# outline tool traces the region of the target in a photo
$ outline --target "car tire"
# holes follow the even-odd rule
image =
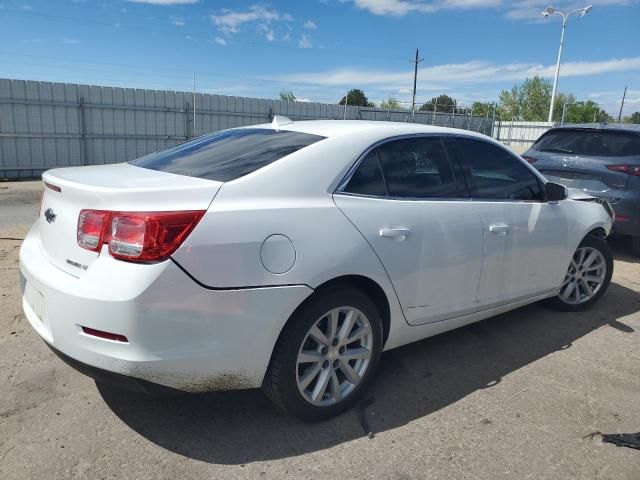
[[[632,237],[631,238],[631,246],[632,254],[637,257],[640,257],[640,236],[634,236]]]
[[[581,242],[573,256],[559,294],[552,298],[545,301],[546,305],[555,310],[572,312],[585,310],[598,301],[608,288],[613,272],[613,258],[610,248],[605,239],[589,235]],[[590,265],[586,265],[592,253],[596,256]],[[600,283],[589,282],[590,278],[598,278]],[[587,288],[595,290],[592,295],[588,295]],[[584,251],[584,256],[580,257]]]
[[[263,384],[263,390],[274,403],[285,411],[305,421],[320,421],[337,415],[350,408],[370,383],[378,366],[383,344],[383,330],[381,316],[374,302],[362,291],[353,287],[335,286],[317,291],[296,310],[279,336]],[[334,335],[330,329],[331,318],[335,318]],[[348,341],[360,335],[365,335],[353,341]],[[314,362],[300,362],[309,358]],[[315,339],[324,336],[324,342]],[[353,320],[353,328],[348,327]],[[320,392],[316,399],[315,392]],[[355,360],[352,356],[360,356]]]

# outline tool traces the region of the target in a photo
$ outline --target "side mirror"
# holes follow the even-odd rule
[[[566,199],[568,194],[567,189],[564,185],[559,184],[551,182],[547,182],[545,185],[545,198],[547,202],[555,202]]]

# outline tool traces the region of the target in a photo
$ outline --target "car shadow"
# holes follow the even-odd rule
[[[503,377],[554,352],[571,347],[572,343],[596,329],[607,326],[629,333],[635,331],[617,319],[640,310],[640,300],[636,292],[613,282],[607,293],[588,313],[558,313],[537,305],[528,306],[481,322],[387,352],[383,356],[378,374],[360,406],[336,418],[320,423],[308,424],[282,413],[267,400],[259,390],[214,393],[162,398],[153,398],[103,385],[98,385],[99,392],[111,410],[131,428],[150,441],[173,452],[198,460],[221,464],[239,464],[295,456],[328,448],[365,435],[370,428],[375,433],[396,428],[421,417],[427,416],[479,390],[490,388],[500,382]]]

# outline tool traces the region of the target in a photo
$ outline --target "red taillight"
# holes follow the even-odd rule
[[[529,156],[523,155],[522,154],[522,158],[526,160],[528,163],[532,164],[536,162],[538,160],[534,158]]]
[[[139,261],[146,262],[163,260],[173,253],[182,243],[205,213],[204,211],[152,212],[114,212],[91,210],[82,210],[79,217],[78,226],[78,244],[82,247],[90,250],[99,251],[103,244],[109,244],[109,253],[115,258],[132,261]]]
[[[633,176],[640,176],[640,165],[607,165],[607,169],[614,171],[626,173]]]
[[[105,234],[107,229],[110,212],[106,211],[90,210],[82,210],[79,215],[77,233],[77,240],[80,247],[94,251],[99,251],[105,241]]]

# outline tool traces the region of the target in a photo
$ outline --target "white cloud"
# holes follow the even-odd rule
[[[194,4],[199,2],[199,0],[125,0],[133,3],[140,3],[156,5],[177,5]]]
[[[170,16],[169,19],[172,24],[176,26],[180,26],[181,27],[185,25],[185,22],[183,18],[181,17],[174,16]]]
[[[500,7],[501,10],[506,12],[506,17],[518,20],[524,19],[529,20],[542,18],[540,12],[549,4],[549,0],[529,0],[517,1],[495,0],[351,0],[357,8],[368,11],[376,15],[403,16],[412,13],[429,13],[441,10],[466,9],[483,9]],[[637,0],[591,0],[591,5],[598,6],[627,5],[638,2]],[[572,1],[568,6],[572,8],[583,6],[583,2]]]
[[[210,18],[214,25],[223,33],[227,35],[237,33],[244,24],[255,22],[261,22],[264,26],[276,21],[289,21],[293,18],[288,14],[282,14],[275,10],[271,10],[265,7],[258,5],[252,5],[245,11],[236,11],[228,9],[223,9],[220,15],[211,15]]]
[[[226,45],[227,43],[225,39],[219,36],[216,36],[214,39],[215,43],[219,44],[220,45]]]
[[[271,28],[269,24],[259,24],[258,29],[264,32],[265,38],[267,41],[271,42],[275,40],[275,33],[273,29]]]
[[[307,29],[317,29],[317,26],[314,21],[310,20],[308,20],[302,25]]]
[[[305,34],[302,34],[298,42],[298,47],[304,49],[312,48],[313,44],[309,36]]]
[[[517,81],[537,75],[551,78],[554,72],[555,66],[530,63],[497,64],[483,61],[472,61],[460,64],[448,64],[418,69],[418,80],[427,88],[429,83],[442,85],[444,81],[449,85],[461,84],[494,83],[498,81]],[[327,86],[345,86],[354,85],[383,86],[387,88],[401,88],[409,82],[410,72],[405,71],[363,70],[348,68],[319,72],[297,73],[279,76],[273,78],[282,81]],[[561,72],[562,77],[586,76],[609,73],[640,70],[640,57],[588,62],[567,62],[562,65]]]

